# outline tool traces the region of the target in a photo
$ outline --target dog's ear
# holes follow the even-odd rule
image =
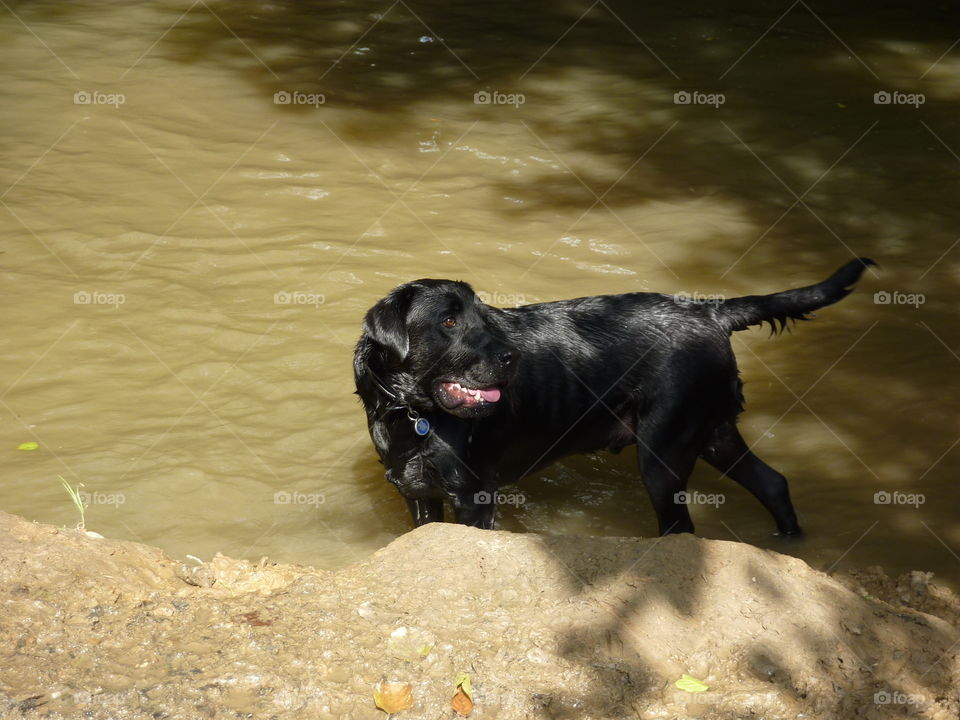
[[[397,287],[372,307],[365,316],[363,324],[363,333],[377,344],[383,347],[400,362],[404,360],[409,350],[409,338],[406,326],[406,317],[414,296],[419,288],[415,284],[410,283]]]

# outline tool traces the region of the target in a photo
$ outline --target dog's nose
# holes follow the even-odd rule
[[[497,354],[497,358],[500,364],[504,367],[508,367],[514,363],[515,357],[515,353],[511,351],[503,351]]]

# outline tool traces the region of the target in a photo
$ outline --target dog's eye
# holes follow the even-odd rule
[[[442,320],[442,324],[444,327],[451,328],[457,325],[457,321],[456,317],[452,316],[447,316]]]

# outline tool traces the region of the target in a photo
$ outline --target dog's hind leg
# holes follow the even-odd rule
[[[637,452],[640,471],[658,519],[660,535],[685,532],[694,533],[694,526],[689,514],[685,496],[687,482],[697,459],[697,453],[690,448],[667,445],[646,445],[642,440],[638,440]]]
[[[405,498],[411,513],[415,527],[417,527],[432,522],[442,522],[444,518],[443,500],[435,498]]]
[[[757,457],[751,452],[734,424],[727,421],[715,430],[702,454],[703,458],[714,467],[750,491],[774,517],[780,535],[801,535],[801,530],[790,497],[786,478]]]

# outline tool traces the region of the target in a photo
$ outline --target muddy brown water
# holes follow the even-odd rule
[[[87,526],[104,534],[158,545],[174,555],[263,557],[333,568],[364,557],[410,527],[405,507],[380,473],[352,387],[351,356],[363,312],[394,285],[421,276],[463,278],[499,306],[635,289],[680,292],[700,300],[773,291],[817,281],[857,253],[881,262],[851,297],[783,338],[752,330],[734,337],[749,400],[741,428],[758,453],[787,476],[808,538],[785,546],[771,538],[772,521],[753,499],[704,465],[693,476],[699,534],[783,549],[819,567],[882,564],[892,572],[923,567],[956,584],[960,565],[960,523],[957,519],[960,236],[956,199],[960,177],[960,50],[952,48],[957,17],[945,4],[917,12],[870,6],[771,8],[760,2],[726,14],[706,4],[684,10],[624,3],[198,3],[10,2],[0,9],[0,52],[5,70],[0,118],[0,227],[3,301],[0,507],[35,520],[72,526],[78,517],[57,477],[84,484]],[[570,459],[511,489],[517,504],[500,511],[501,528],[597,535],[653,535],[656,523],[628,452]]]

